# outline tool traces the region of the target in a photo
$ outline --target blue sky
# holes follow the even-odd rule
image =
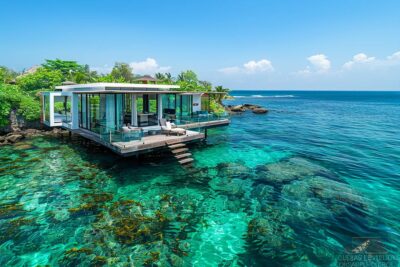
[[[116,61],[130,63],[136,73],[143,74],[166,71],[176,74],[181,70],[192,69],[203,79],[235,89],[292,89],[387,90],[400,89],[400,1],[346,0],[325,1],[309,0],[243,1],[210,0],[194,1],[89,1],[61,1],[28,1],[1,1],[0,18],[0,64],[19,70],[42,63],[46,59],[58,58],[78,61],[102,72],[107,72]]]

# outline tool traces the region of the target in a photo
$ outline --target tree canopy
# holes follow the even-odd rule
[[[84,73],[86,70],[84,65],[79,64],[75,61],[69,61],[58,59],[52,60],[46,59],[46,62],[42,64],[42,67],[48,70],[59,71],[60,71],[63,76],[63,77],[67,77],[74,73],[78,73],[79,72]]]
[[[32,91],[42,89],[48,89],[52,88],[57,85],[60,85],[64,78],[60,70],[52,70],[41,67],[37,69],[34,73],[24,74],[17,77],[17,83],[21,88],[23,90],[28,91]]]
[[[116,62],[111,72],[111,77],[112,77],[116,80],[114,81],[127,82],[133,82],[134,80],[134,76],[132,70],[132,68],[126,63]]]

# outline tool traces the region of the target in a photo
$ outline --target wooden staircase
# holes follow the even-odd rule
[[[194,160],[191,156],[193,156],[192,155],[186,145],[187,144],[181,143],[178,143],[174,144],[168,145],[168,149],[169,148],[171,152],[181,165],[185,167],[191,167]]]

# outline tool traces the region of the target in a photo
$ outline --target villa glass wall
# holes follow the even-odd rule
[[[78,115],[79,127],[82,128],[88,129],[87,118],[87,95],[85,94],[79,94],[78,97]]]
[[[88,105],[87,109],[88,117],[88,122],[89,130],[90,130],[96,133],[100,133],[101,121],[102,115],[101,117],[100,108],[100,94],[89,94],[87,95],[88,99]]]
[[[124,98],[124,94],[78,94],[78,111],[79,127],[84,128],[96,133],[101,134],[105,132],[113,131],[117,130],[122,127],[124,118],[124,104],[123,102]]]
[[[162,117],[168,120],[175,120],[176,118],[176,95],[174,94],[163,94],[162,97]]]
[[[181,98],[181,116],[184,117],[190,117],[192,114],[192,110],[193,96],[191,95],[182,95]]]
[[[131,120],[132,108],[132,95],[130,94],[124,94],[123,99],[124,97],[124,122],[123,120],[124,125],[128,125],[131,124],[132,118]]]
[[[158,104],[157,95],[155,94],[138,94],[137,97],[137,116],[138,126],[142,127],[158,125]]]
[[[49,124],[50,122],[50,96],[46,94],[44,94],[43,97],[43,121]]]

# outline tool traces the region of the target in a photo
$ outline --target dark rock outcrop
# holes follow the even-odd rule
[[[28,128],[30,129],[20,130],[20,129],[16,131],[8,133],[9,134],[4,135],[0,135],[0,146],[9,145],[15,144],[21,141],[25,138],[27,138],[35,136],[57,136],[62,135],[67,133],[68,131],[58,128],[48,128],[44,130],[34,129],[32,129]]]
[[[226,111],[232,114],[240,114],[243,112],[247,111],[251,111],[256,114],[264,114],[268,112],[269,111],[265,108],[264,108],[261,106],[253,104],[244,104],[242,105],[237,105],[233,106],[229,105],[225,107]]]
[[[262,106],[253,104],[243,104],[243,108],[244,106],[247,110],[248,109],[252,110],[258,108],[262,108]]]
[[[264,108],[256,108],[252,109],[252,112],[256,114],[264,114],[268,112],[268,110]]]
[[[8,134],[5,138],[7,142],[11,143],[15,143],[23,139],[24,137],[23,135],[16,133],[10,133],[12,134]]]
[[[242,112],[246,111],[246,108],[242,105],[237,105],[232,107],[231,106],[230,111],[235,112]]]

